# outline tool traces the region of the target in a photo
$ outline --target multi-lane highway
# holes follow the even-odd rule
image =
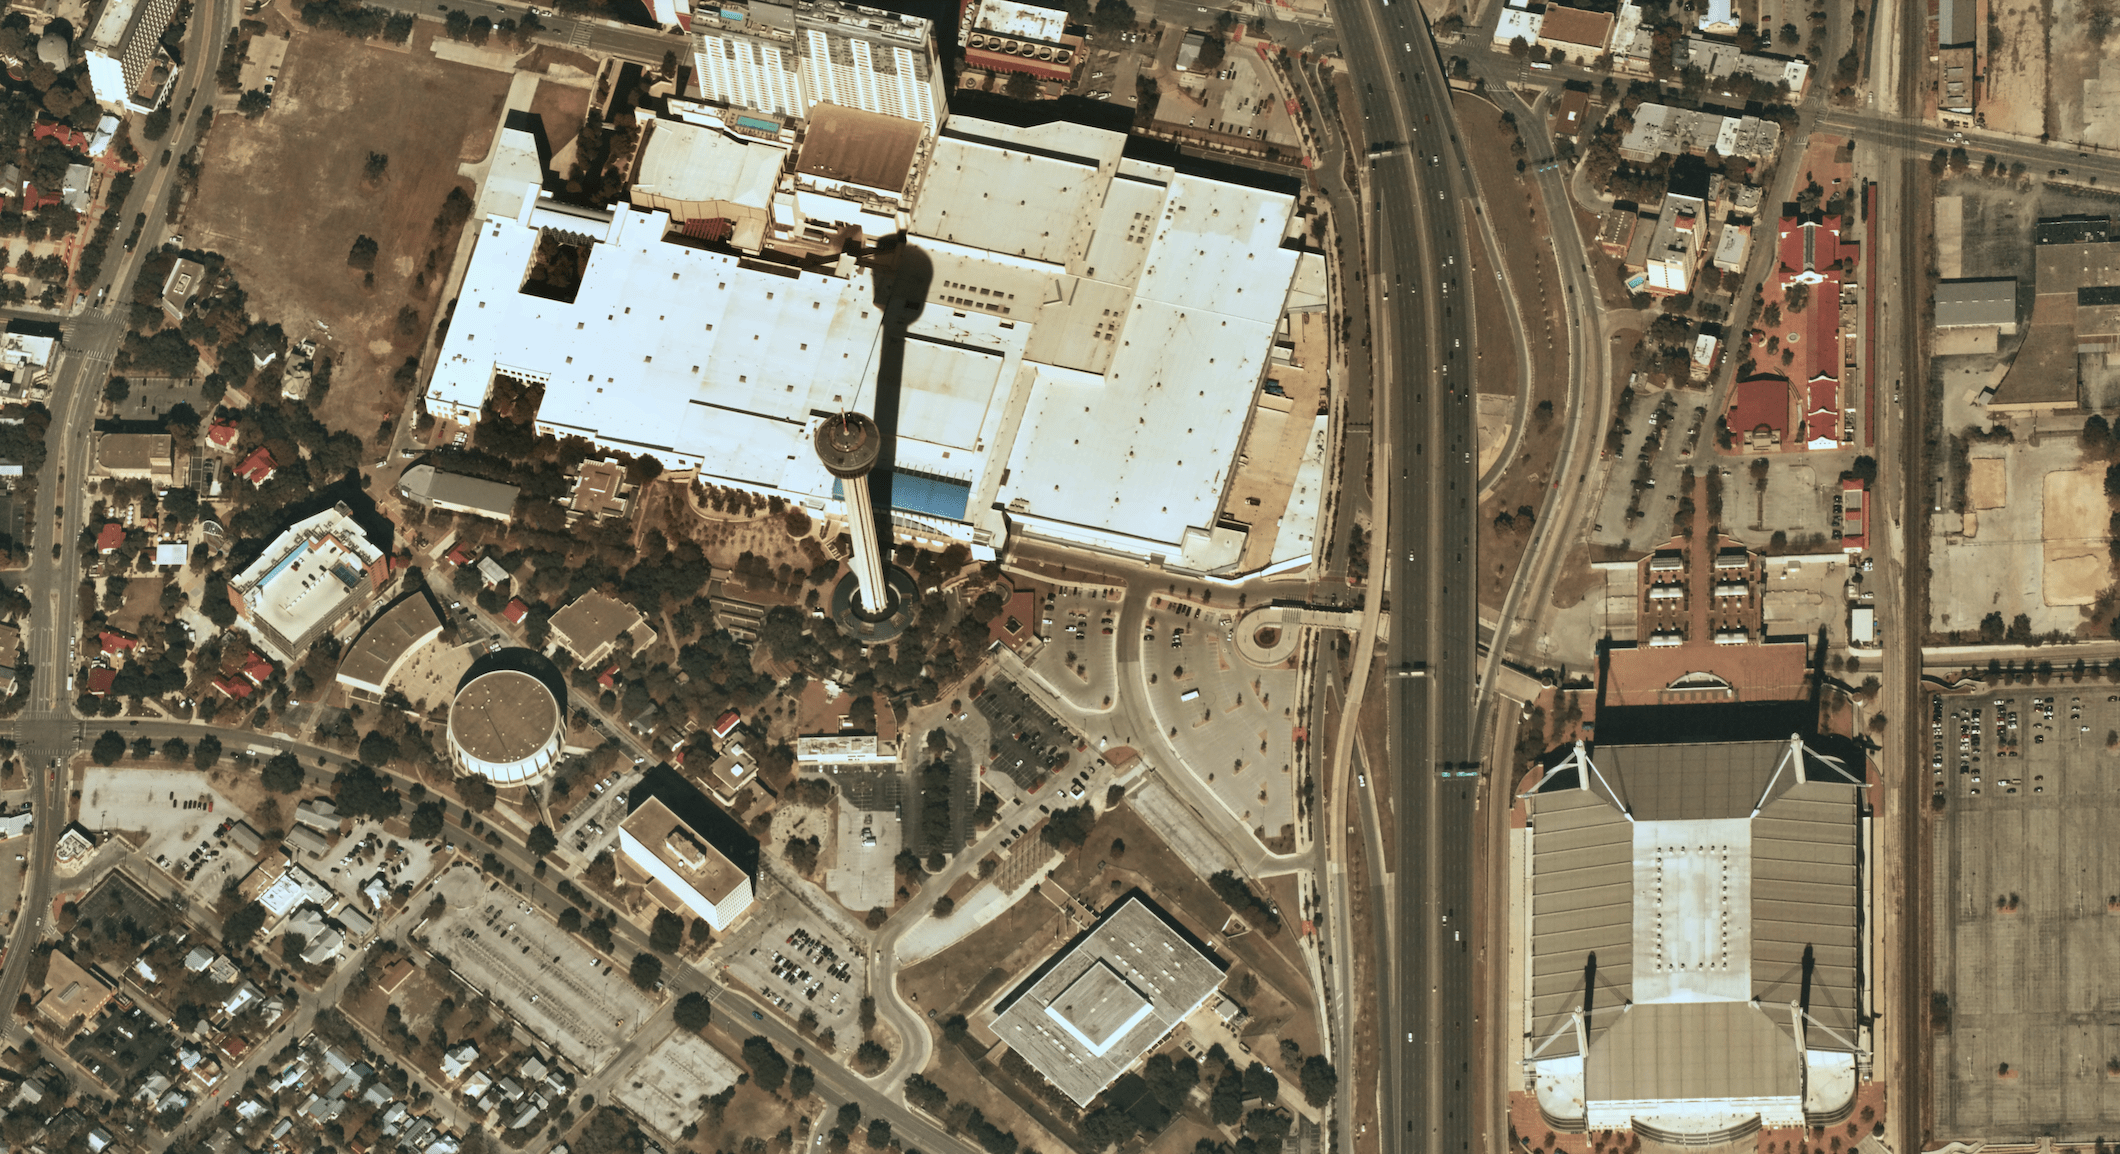
[[[1475,1069],[1481,1059],[1465,1044],[1473,1029],[1473,830],[1476,769],[1473,699],[1477,611],[1475,596],[1477,487],[1473,401],[1476,340],[1465,229],[1476,226],[1473,190],[1451,110],[1448,85],[1418,4],[1357,1],[1337,11],[1371,150],[1364,224],[1376,370],[1376,429],[1394,493],[1386,572],[1394,618],[1388,666],[1401,675],[1388,678],[1390,735],[1385,761],[1394,777],[1395,858],[1388,930],[1379,934],[1383,1046],[1379,1106],[1389,1147],[1401,1151],[1464,1152],[1482,1135],[1472,1105]]]

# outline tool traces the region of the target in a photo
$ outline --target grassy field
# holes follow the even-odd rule
[[[198,194],[190,200],[182,227],[190,245],[227,255],[252,298],[296,340],[329,325],[337,383],[319,419],[365,436],[398,407],[389,392],[375,387],[417,346],[436,303],[439,277],[418,288],[414,281],[435,249],[444,272],[454,252],[456,235],[437,236],[431,224],[452,187],[474,191],[457,166],[487,153],[510,82],[504,73],[437,61],[427,49],[437,25],[423,21],[406,47],[354,41],[331,32],[294,28],[271,112],[255,120],[224,114],[211,134]],[[355,239],[365,234],[380,245],[372,282],[346,262]],[[371,152],[389,158],[379,181],[363,175]],[[401,308],[417,312],[417,324],[400,325]]]

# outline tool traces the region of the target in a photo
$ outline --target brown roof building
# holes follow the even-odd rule
[[[656,635],[636,608],[600,592],[590,591],[554,614],[550,621],[551,636],[585,665],[595,665],[612,655],[622,634],[631,638],[628,655],[639,652],[655,640]]]
[[[123,479],[147,479],[165,485],[171,483],[174,477],[172,439],[169,434],[140,434],[96,433],[92,441],[91,476]]]
[[[115,992],[114,985],[78,963],[63,950],[54,950],[51,954],[45,985],[46,992],[37,1004],[38,1011],[52,1024],[63,1027],[77,1018],[87,1021],[94,1018]]]
[[[1613,19],[1611,14],[1574,9],[1553,5],[1546,8],[1539,34],[1539,43],[1550,50],[1562,52],[1569,60],[1579,63],[1588,63],[1604,53],[1611,34]]]

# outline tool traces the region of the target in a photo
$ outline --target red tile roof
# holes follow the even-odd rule
[[[123,544],[126,535],[123,525],[115,522],[105,523],[96,540],[96,549],[102,553],[111,553]]]
[[[131,650],[139,644],[139,640],[122,634],[110,631],[99,632],[99,639],[101,650],[104,654],[115,654]]]
[[[234,678],[215,678],[212,683],[214,688],[232,699],[240,700],[248,698],[254,692],[254,687],[246,681]]]
[[[616,677],[619,667],[616,663],[599,673],[598,682],[603,688],[615,688],[616,682]]]
[[[1743,438],[1762,428],[1769,429],[1779,442],[1787,439],[1789,393],[1787,381],[1777,377],[1765,377],[1739,382],[1733,390],[1733,400],[1726,420],[1733,434]]]
[[[1829,377],[1822,376],[1809,382],[1803,439],[1807,442],[1822,438],[1837,439],[1839,426],[1838,383]]]
[[[470,558],[459,548],[451,548],[446,555],[446,559],[453,565],[460,567],[470,563]]]
[[[236,473],[256,486],[260,486],[272,477],[276,469],[276,461],[268,449],[262,446],[254,451],[237,466]]]
[[[32,128],[32,136],[37,139],[50,138],[56,139],[71,148],[85,150],[89,143],[89,138],[79,131],[65,125],[49,123],[39,123]]]
[[[232,423],[222,422],[212,425],[208,432],[208,442],[216,448],[225,450],[231,447],[239,435],[239,427]]]
[[[240,672],[252,682],[261,686],[276,672],[276,667],[270,662],[253,653],[245,662]]]
[[[99,667],[90,669],[85,682],[86,692],[96,695],[108,694],[114,683],[116,672],[112,669]]]
[[[501,617],[510,624],[520,624],[527,613],[527,604],[519,598],[512,599],[501,613]]]
[[[741,722],[740,714],[734,710],[729,710],[718,718],[712,730],[713,736],[717,739],[726,737]]]
[[[32,184],[25,184],[23,191],[23,212],[32,212],[39,208],[58,204],[61,200],[60,195],[41,192]]]

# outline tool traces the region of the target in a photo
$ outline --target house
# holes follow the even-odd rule
[[[232,450],[240,434],[239,427],[232,423],[218,422],[209,427],[206,438],[209,447],[216,451],[227,452]]]
[[[211,685],[225,696],[233,700],[243,700],[251,696],[255,688],[251,683],[240,679],[223,677],[213,679]]]
[[[235,474],[256,486],[260,486],[269,481],[276,471],[276,462],[269,449],[261,446],[244,459],[235,469]]]
[[[107,695],[114,684],[116,671],[107,667],[97,667],[89,670],[83,685],[89,694],[97,696]]]
[[[99,554],[107,555],[113,553],[124,544],[126,536],[125,526],[116,522],[109,522],[102,527],[98,534],[95,545]]]
[[[139,639],[126,636],[121,633],[106,630],[99,633],[98,638],[101,651],[105,656],[113,656],[131,651],[139,645]]]
[[[511,579],[508,571],[489,556],[481,558],[477,565],[477,570],[481,578],[488,587],[496,586]]]
[[[454,1082],[463,1076],[478,1056],[479,1052],[473,1043],[466,1041],[452,1049],[445,1051],[440,1067],[440,1071],[445,1081]]]
[[[521,598],[513,598],[504,608],[500,615],[504,621],[511,625],[520,625],[526,616],[529,607]]]

